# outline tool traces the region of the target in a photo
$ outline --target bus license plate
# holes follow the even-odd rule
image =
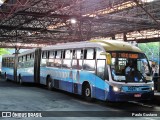
[[[134,97],[141,97],[141,94],[134,94]]]

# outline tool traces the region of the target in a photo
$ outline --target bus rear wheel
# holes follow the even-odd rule
[[[92,102],[90,101],[92,101],[91,94],[91,89],[89,84],[86,84],[84,87],[83,91],[83,95],[86,101]]]

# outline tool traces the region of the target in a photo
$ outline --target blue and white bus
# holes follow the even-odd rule
[[[90,100],[94,98],[106,101],[128,101],[149,100],[153,98],[154,94],[154,90],[151,70],[147,59],[144,53],[140,49],[125,42],[118,41],[114,40],[91,40],[93,41],[84,42],[70,43],[62,44],[46,47],[40,49],[36,49],[25,52],[18,55],[19,60],[18,61],[17,78],[20,83],[25,82],[31,82],[46,85],[50,89],[54,88],[59,89],[84,96],[85,100]],[[20,67],[22,62],[25,66]],[[25,61],[20,59],[24,59],[25,56]],[[26,61],[29,60],[29,62]]]

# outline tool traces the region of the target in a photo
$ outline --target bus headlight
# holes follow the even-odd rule
[[[152,85],[151,90],[154,91],[154,87]]]
[[[116,92],[120,91],[120,90],[117,86],[113,86],[113,91]]]

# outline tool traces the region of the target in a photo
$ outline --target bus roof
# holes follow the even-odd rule
[[[124,51],[137,52],[141,52],[142,54],[142,51],[137,47],[126,42],[125,42],[118,40],[110,40],[102,39],[98,39],[96,40],[92,40],[90,41],[101,45],[102,45],[105,50],[108,51]]]
[[[5,54],[7,55],[2,55],[2,58],[12,57],[16,56],[13,54]]]
[[[78,48],[93,47],[98,47],[102,49],[104,49],[102,46],[96,43],[91,42],[87,41],[82,41],[84,42],[79,42],[65,43],[53,45],[51,46],[43,47],[42,50],[51,50],[58,49],[56,50],[61,49],[74,49]]]
[[[42,50],[46,50],[59,49],[65,49],[69,48],[71,49],[78,48],[93,47],[98,47],[104,50],[105,51],[124,51],[137,52],[141,52],[142,54],[142,51],[137,47],[126,42],[125,42],[118,40],[110,40],[102,39],[98,39],[96,40],[92,40],[88,41],[78,42],[68,43],[58,44],[51,46],[43,47]]]
[[[21,56],[26,55],[32,53],[34,53],[36,49],[37,48],[33,48],[33,49],[28,50],[21,52],[23,53],[18,54],[18,56]]]

